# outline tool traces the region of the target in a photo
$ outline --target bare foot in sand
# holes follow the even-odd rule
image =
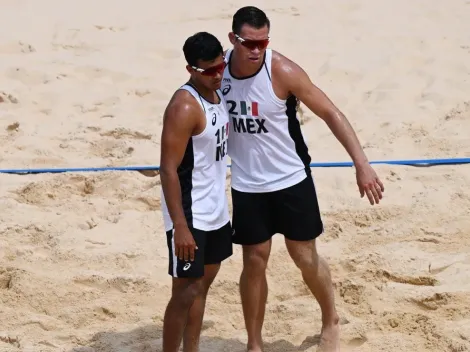
[[[320,343],[317,349],[317,352],[340,352],[340,327],[339,323],[334,325],[328,326],[322,329]]]
[[[247,344],[247,352],[263,352],[263,348],[261,344],[256,343],[254,344]]]

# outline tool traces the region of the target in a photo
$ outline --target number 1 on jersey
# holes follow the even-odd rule
[[[216,150],[216,161],[220,161],[226,155],[227,151],[227,139],[229,132],[229,126],[227,122],[225,125],[223,125],[216,131],[215,136],[217,138],[216,145],[217,143]]]

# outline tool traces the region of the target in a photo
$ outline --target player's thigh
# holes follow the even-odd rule
[[[324,229],[319,207],[315,186],[312,178],[309,174],[304,180],[297,184],[276,193],[275,209],[276,217],[276,231],[284,235],[286,239],[297,241],[307,241],[315,239],[322,234]]]
[[[248,245],[259,244],[267,241],[273,236],[273,218],[270,209],[271,194],[265,193],[250,193],[242,192],[232,189],[232,194],[233,216],[232,222],[233,230],[233,243],[244,245]]]

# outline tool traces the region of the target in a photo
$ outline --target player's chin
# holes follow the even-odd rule
[[[218,81],[213,81],[212,84],[212,88],[215,90],[222,88],[221,87],[222,80],[216,80]]]

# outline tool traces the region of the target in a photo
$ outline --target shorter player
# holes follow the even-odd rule
[[[169,251],[169,274],[173,277],[171,298],[165,311],[163,331],[163,352],[177,352],[183,339],[183,351],[188,352],[198,351],[199,341],[208,291],[220,268],[221,262],[232,255],[232,233],[225,189],[226,184],[227,162],[228,112],[220,90],[223,72],[225,65],[222,46],[217,38],[207,32],[200,32],[188,38],[185,43],[183,49],[187,64],[186,68],[190,75],[190,80],[175,92],[164,113],[161,143],[161,161],[162,207]]]

